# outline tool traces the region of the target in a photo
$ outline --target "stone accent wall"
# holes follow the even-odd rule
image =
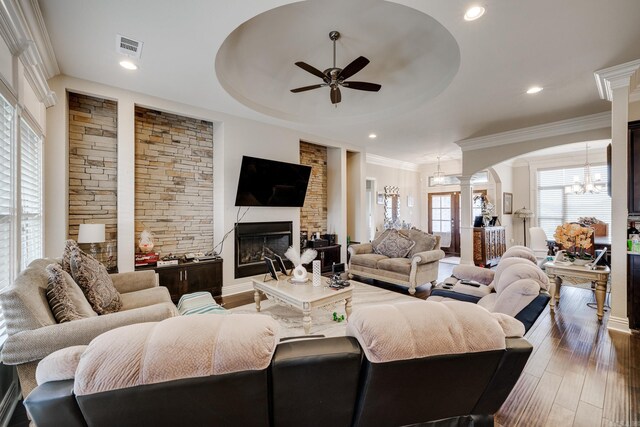
[[[300,231],[306,230],[309,234],[319,231],[324,234],[328,232],[327,227],[327,149],[326,147],[300,141],[300,164],[311,166],[312,170],[304,205],[301,209],[300,216]]]
[[[68,237],[76,241],[80,223],[105,223],[105,243],[101,245],[103,263],[106,259],[105,254],[108,245],[112,245],[114,262],[117,254],[117,103],[113,101],[73,93],[69,93],[69,216],[68,220],[69,224]]]
[[[174,254],[179,255],[190,252],[207,252],[213,248],[213,123],[143,108],[135,107],[135,190],[136,248],[140,232],[145,228],[154,234],[154,251],[160,251],[162,255]]]

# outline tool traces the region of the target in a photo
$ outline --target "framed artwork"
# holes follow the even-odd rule
[[[378,192],[377,195],[377,204],[379,205],[383,205],[384,203],[384,193],[380,192]]]
[[[512,214],[513,212],[513,194],[511,193],[503,192],[503,214]]]
[[[284,275],[288,275],[288,273],[285,265],[281,256],[277,254],[274,254],[274,257],[276,262],[279,269]]]
[[[267,272],[274,280],[278,280],[277,271],[276,273],[276,268],[272,259],[268,257],[265,256],[264,259],[268,271]]]
[[[408,197],[407,195],[407,206],[410,207],[414,207],[414,200],[413,196],[409,195]]]

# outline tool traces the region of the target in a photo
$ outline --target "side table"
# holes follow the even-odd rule
[[[563,281],[567,281],[574,284],[589,282],[595,285],[595,294],[598,320],[601,321],[604,314],[604,305],[606,297],[606,292],[608,280],[610,273],[609,267],[605,267],[592,270],[584,266],[568,265],[564,265],[556,264],[553,260],[544,264],[545,271],[551,282],[550,295],[551,293],[550,308],[551,312],[555,310],[555,305],[559,304],[560,296],[560,292]]]

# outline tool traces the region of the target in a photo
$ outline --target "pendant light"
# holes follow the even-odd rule
[[[584,166],[584,175],[582,183],[578,175],[574,176],[573,182],[570,186],[565,186],[565,194],[598,194],[604,190],[601,180],[601,174],[595,174],[592,178],[590,169],[590,165],[588,157],[588,144],[586,144],[586,160]]]
[[[444,184],[445,180],[445,176],[443,172],[441,171],[440,162],[440,156],[438,156],[437,159],[437,171],[434,173],[432,182],[434,187],[435,186],[439,186]]]

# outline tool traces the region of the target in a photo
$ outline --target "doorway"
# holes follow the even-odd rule
[[[456,256],[460,256],[460,231],[461,217],[460,192],[444,192],[440,193],[428,193],[428,232],[431,234],[438,234],[441,238],[440,244],[442,249],[447,255]],[[481,214],[480,201],[475,199],[472,205],[472,218]],[[473,191],[474,200],[477,195],[486,194],[486,190]]]

